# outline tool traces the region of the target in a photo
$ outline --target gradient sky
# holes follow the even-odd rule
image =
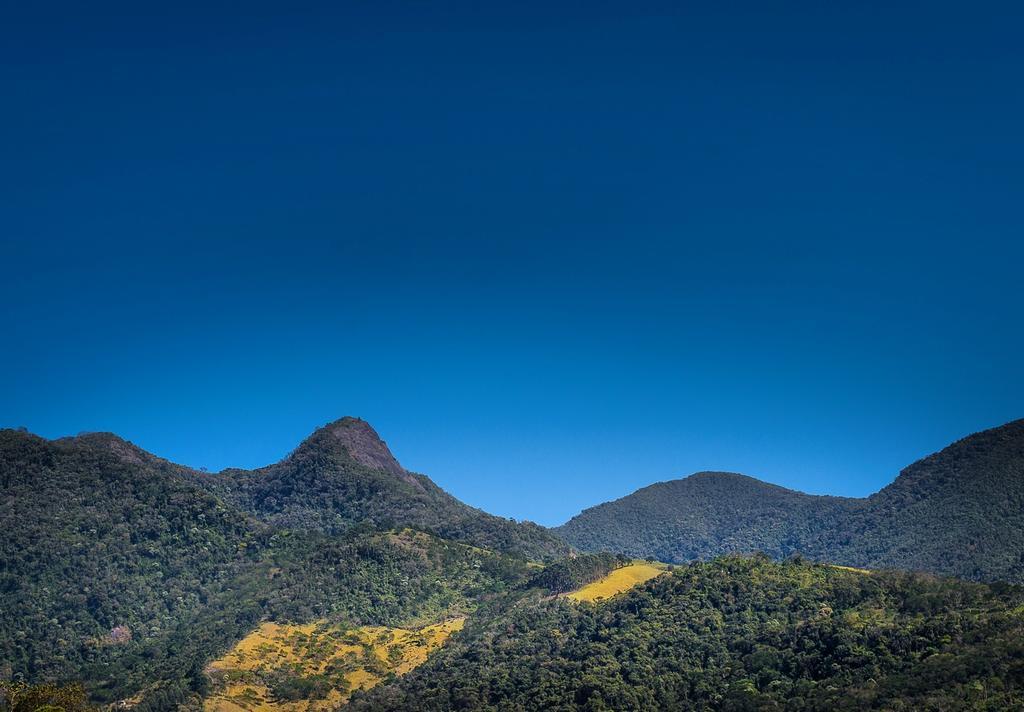
[[[702,469],[734,470],[809,492],[864,496],[889,482],[903,466],[963,435],[1024,416],[1024,42],[1024,4],[1016,3],[548,3],[243,3],[7,4],[0,25],[0,136],[0,425],[23,426],[46,437],[109,429],[158,454],[195,467],[259,466],[281,458],[315,427],[349,413],[371,421],[407,467],[427,474],[461,499],[499,514],[556,525],[587,506]]]

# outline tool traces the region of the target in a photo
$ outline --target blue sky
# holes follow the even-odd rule
[[[9,8],[0,43],[5,161],[0,176],[1,423],[53,437],[88,430],[112,430],[158,454],[196,467],[257,466],[279,459],[313,428],[345,414],[373,422],[406,467],[423,472],[464,500],[499,514],[556,525],[581,509],[645,485],[704,469],[735,470],[805,491],[864,496],[889,482],[905,464],[971,432],[1024,416],[1022,247],[1024,179],[1024,49],[1017,35],[1024,13],[1020,4],[870,3],[576,4],[551,2],[510,6],[412,3],[248,5],[178,3],[158,11],[132,3]]]

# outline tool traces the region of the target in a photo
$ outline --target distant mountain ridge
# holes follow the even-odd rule
[[[838,497],[810,495],[771,484],[741,474],[721,472],[699,472],[683,479],[656,483],[643,488],[626,497],[589,508],[556,530],[572,543],[587,551],[611,551],[631,556],[678,562],[706,558],[712,546],[722,553],[760,551],[777,558],[788,556],[797,544],[824,526],[824,517],[856,507],[856,500]]]
[[[1024,418],[967,437],[905,468],[891,485],[864,499],[808,495],[737,474],[702,472],[683,479],[651,485],[620,499],[589,508],[556,529],[570,543],[585,551],[608,551],[675,562],[712,558],[722,554],[762,551],[778,559],[798,552],[822,560],[864,568],[906,568],[981,580],[1024,581]]]

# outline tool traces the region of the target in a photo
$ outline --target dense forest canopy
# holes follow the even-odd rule
[[[779,564],[764,557],[728,557],[678,568],[607,602],[575,604],[537,592],[504,599],[499,609],[480,616],[425,665],[397,682],[355,697],[355,710],[769,710],[950,709],[1004,710],[1024,707],[1024,592],[1018,587],[978,584],[898,572],[870,574],[792,560]]]

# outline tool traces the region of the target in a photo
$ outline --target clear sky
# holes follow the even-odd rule
[[[735,470],[809,492],[863,496],[888,483],[905,464],[971,432],[1024,416],[1024,52],[1022,3],[559,3],[165,3],[8,3],[0,23],[0,133],[0,422],[52,437],[89,430],[112,430],[155,453],[196,467],[257,466],[279,459],[313,428],[345,414],[374,423],[400,460],[468,502],[499,514],[556,525],[586,506],[701,469]]]

